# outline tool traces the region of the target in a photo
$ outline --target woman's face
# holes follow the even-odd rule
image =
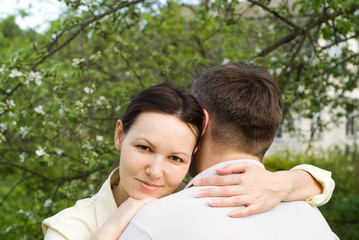
[[[158,198],[165,196],[173,192],[181,182],[188,171],[192,155],[196,142],[196,137],[188,125],[174,116],[167,114],[151,112],[145,112],[138,115],[135,121],[125,135],[122,130],[122,122],[119,120],[116,127],[115,140],[116,148],[121,150],[120,169],[120,181],[119,185],[121,193],[126,194],[136,199],[140,199],[147,196]]]

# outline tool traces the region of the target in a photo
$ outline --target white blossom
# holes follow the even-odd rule
[[[96,137],[96,141],[101,142],[104,140],[104,137],[100,135],[97,135]]]
[[[94,31],[90,31],[87,35],[87,38],[90,39],[92,38],[93,32]]]
[[[4,65],[3,64],[0,68],[0,73],[3,73],[5,69]]]
[[[275,69],[275,72],[276,76],[279,76],[281,72],[281,70],[282,69],[279,68]]]
[[[45,149],[41,147],[38,147],[38,150],[35,151],[36,155],[40,157],[49,156],[45,151]]]
[[[348,171],[350,172],[354,170],[354,167],[352,166],[348,166],[347,168],[347,172]]]
[[[222,62],[222,65],[228,64],[230,61],[230,59],[226,58],[224,58]]]
[[[120,111],[121,107],[122,106],[118,105],[115,107],[115,111],[117,112]]]
[[[275,33],[274,28],[274,26],[272,25],[268,25],[267,29],[272,33]]]
[[[59,114],[62,115],[67,112],[67,108],[65,107],[59,109]]]
[[[25,138],[29,133],[29,128],[27,127],[20,127],[19,132],[22,138]]]
[[[84,58],[78,59],[80,58],[74,58],[72,61],[72,66],[77,68],[77,66],[78,68],[80,64],[85,62],[85,59]]]
[[[0,132],[5,132],[7,129],[7,125],[3,123],[0,123]]]
[[[20,77],[24,74],[16,69],[12,69],[10,74],[9,75],[10,78],[12,78]]]
[[[61,155],[60,156],[64,153],[64,150],[60,149],[57,149],[56,151],[57,155]]]
[[[20,161],[22,164],[25,160],[26,155],[23,151],[19,156],[20,157]]]
[[[44,106],[40,105],[34,108],[34,110],[35,112],[40,114],[42,115],[46,114],[45,113],[43,109],[43,107]]]
[[[106,102],[106,98],[104,96],[100,96],[98,100],[96,102],[97,105],[102,105],[105,100]]]
[[[41,81],[43,77],[41,76],[40,72],[36,72],[30,71],[28,80],[31,82],[34,81],[37,86],[40,86],[42,83],[42,81]]]
[[[85,87],[84,90],[85,93],[88,94],[92,94],[94,91],[94,89],[90,87]]]
[[[305,89],[306,88],[302,85],[299,85],[297,89],[297,90],[299,93],[303,93]]]
[[[54,202],[50,199],[47,199],[44,203],[44,207],[48,207]]]
[[[16,106],[13,100],[10,99],[6,100],[6,101],[10,108],[15,107]]]
[[[78,67],[78,66],[80,62],[81,61],[77,58],[74,58],[72,61],[72,66],[74,67]]]

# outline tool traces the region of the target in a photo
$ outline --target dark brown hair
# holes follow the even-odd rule
[[[265,70],[252,64],[248,64],[240,62],[219,66],[211,69],[199,77],[195,82],[193,88],[193,93],[202,107],[207,110],[212,121],[211,129],[213,134],[213,140],[218,147],[231,147],[237,150],[254,155],[261,159],[271,144],[274,138],[282,118],[282,105],[281,92],[275,79]]]
[[[187,124],[197,137],[198,140],[202,131],[203,117],[203,110],[193,96],[180,89],[176,88],[174,84],[167,82],[148,88],[139,93],[130,103],[122,119],[124,133],[127,133],[139,114],[146,112],[154,112],[170,114],[176,117]]]

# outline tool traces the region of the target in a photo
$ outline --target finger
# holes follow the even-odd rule
[[[224,167],[216,170],[218,174],[225,175],[235,173],[244,173],[246,170],[247,169],[252,166],[256,166],[256,165],[252,163],[245,162],[243,163],[235,163],[227,165]]]
[[[218,186],[235,185],[239,184],[241,182],[240,179],[240,174],[232,174],[230,175],[218,176],[203,178],[198,180],[193,184],[196,186]]]
[[[233,196],[235,197],[230,197],[215,199],[210,199],[209,201],[209,205],[212,207],[233,207],[244,206],[248,206],[250,200],[248,196]]]
[[[201,198],[202,197],[226,197],[237,196],[242,194],[243,190],[241,187],[242,186],[226,186],[222,187],[217,187],[201,189],[197,191],[196,196],[197,197]]]
[[[258,213],[256,205],[249,205],[251,206],[241,208],[234,210],[232,210],[229,214],[230,217],[237,218],[246,217]]]

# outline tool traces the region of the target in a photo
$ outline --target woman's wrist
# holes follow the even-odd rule
[[[287,201],[306,200],[311,197],[322,193],[322,187],[312,176],[312,175],[305,171],[300,169],[296,169],[288,171],[282,171],[278,172],[282,180],[280,181],[284,184],[282,189],[283,195],[282,201]]]

